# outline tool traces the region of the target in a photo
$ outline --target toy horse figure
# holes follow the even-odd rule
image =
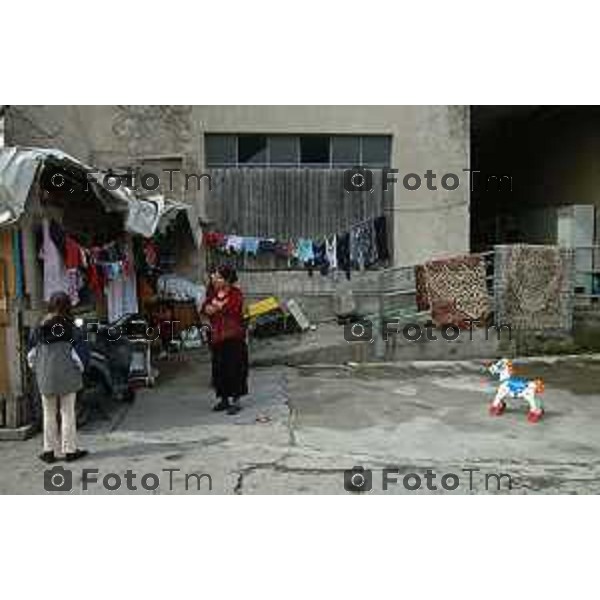
[[[497,376],[500,382],[496,395],[489,409],[490,414],[494,416],[498,416],[502,415],[506,408],[505,398],[525,399],[530,407],[527,416],[528,421],[533,423],[537,422],[542,418],[544,411],[541,400],[536,396],[544,391],[544,385],[542,379],[529,380],[513,376],[513,366],[511,361],[506,359],[501,359],[496,362],[489,365],[487,368],[492,375]]]

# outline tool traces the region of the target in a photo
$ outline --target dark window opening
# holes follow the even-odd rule
[[[238,135],[238,164],[244,164],[248,163],[262,165],[267,164],[267,138],[263,135]]]
[[[389,136],[362,136],[362,165],[369,167],[390,167],[391,138]]]
[[[206,163],[208,167],[236,166],[236,135],[207,135],[205,138],[205,143]]]
[[[297,166],[299,162],[299,145],[297,136],[276,135],[269,137],[269,164],[272,166]]]
[[[360,164],[360,136],[332,136],[332,163],[334,166],[347,167],[352,167]]]
[[[330,136],[300,136],[300,141],[301,163],[306,164],[320,165],[322,164],[329,165],[330,161]]]
[[[391,145],[391,136],[381,135],[321,135],[309,134],[305,135],[277,134],[206,134],[205,139],[206,166],[216,168],[244,166],[289,168],[300,167],[327,168],[347,168],[360,165],[370,168],[390,167]]]

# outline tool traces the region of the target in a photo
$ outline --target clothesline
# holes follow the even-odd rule
[[[288,259],[289,267],[292,263],[305,265],[311,275],[314,268],[319,269],[322,275],[326,275],[332,270],[344,270],[349,280],[351,269],[362,270],[378,262],[387,261],[390,257],[388,246],[386,217],[382,215],[377,217],[360,221],[341,233],[336,233],[324,236],[279,239],[275,237],[257,236],[245,236],[214,231],[205,231],[203,237],[204,245],[208,248],[230,255],[257,256],[264,253],[272,253],[279,257]]]

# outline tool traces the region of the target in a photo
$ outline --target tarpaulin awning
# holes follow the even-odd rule
[[[0,227],[17,222],[25,210],[28,197],[39,170],[44,167],[53,166],[58,167],[73,175],[75,179],[86,184],[86,189],[92,192],[109,212],[115,211],[124,213],[124,226],[127,231],[147,237],[151,237],[164,219],[170,219],[175,213],[188,208],[185,204],[166,198],[160,194],[149,197],[141,197],[131,188],[120,184],[117,188],[107,185],[112,173],[91,167],[58,149],[8,147],[0,149]]]

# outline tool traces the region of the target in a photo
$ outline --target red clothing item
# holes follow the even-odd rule
[[[89,287],[97,298],[102,298],[104,291],[104,283],[102,273],[98,269],[97,265],[90,262],[87,269],[88,285]]]
[[[158,250],[156,245],[150,240],[145,240],[143,246],[143,250],[147,266],[156,267],[158,263]]]
[[[68,234],[65,238],[65,252],[64,261],[66,269],[71,269],[80,267],[83,263],[82,258],[82,253],[80,245]]]
[[[225,234],[218,232],[204,232],[203,237],[204,245],[210,248],[218,248],[223,246],[225,238]]]
[[[241,340],[245,339],[246,333],[243,320],[243,306],[244,300],[243,295],[240,289],[236,287],[231,287],[225,292],[216,292],[207,299],[202,307],[203,313],[206,307],[210,305],[215,306],[215,302],[223,302],[223,306],[218,311],[211,315],[209,315],[211,332],[211,344],[217,345],[225,341],[234,339]]]

